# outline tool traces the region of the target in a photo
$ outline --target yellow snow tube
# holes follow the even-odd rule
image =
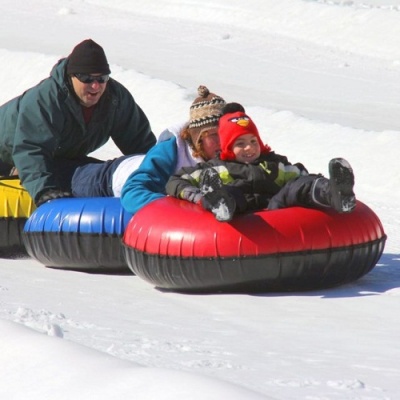
[[[12,256],[26,253],[22,240],[22,232],[26,221],[35,209],[33,200],[28,193],[22,186],[18,177],[0,178],[0,256]]]

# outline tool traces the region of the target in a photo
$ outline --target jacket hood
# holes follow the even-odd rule
[[[50,75],[58,85],[59,86],[64,90],[68,91],[69,90],[68,86],[68,81],[66,75],[66,71],[65,73],[67,62],[67,58],[63,58],[58,61],[53,67],[50,73]]]

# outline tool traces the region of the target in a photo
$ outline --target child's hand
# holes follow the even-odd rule
[[[182,190],[180,194],[180,198],[181,198],[194,203],[198,203],[202,200],[202,195],[199,188],[192,186],[188,186]]]

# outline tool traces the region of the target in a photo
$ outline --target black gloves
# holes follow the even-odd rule
[[[39,198],[36,203],[37,208],[38,207],[44,203],[50,200],[58,199],[59,198],[72,197],[72,195],[70,192],[66,192],[59,189],[51,189],[46,191],[39,197]]]

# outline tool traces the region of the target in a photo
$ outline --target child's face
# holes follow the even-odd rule
[[[260,145],[258,141],[256,136],[250,133],[249,134],[245,134],[241,136],[236,139],[233,145],[232,150],[235,155],[236,161],[244,163],[251,163],[258,159],[260,155],[261,151]]]

